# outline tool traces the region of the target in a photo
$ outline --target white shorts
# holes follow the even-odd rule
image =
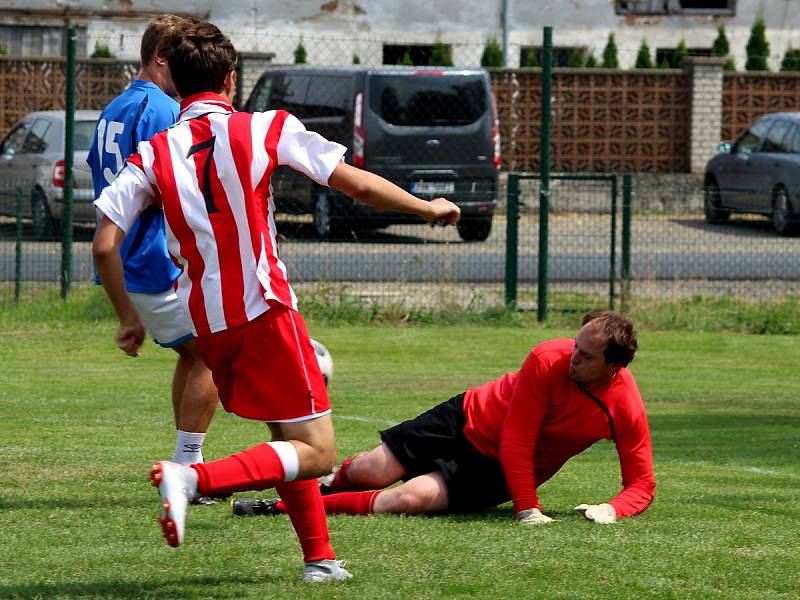
[[[166,348],[171,348],[194,338],[192,325],[174,291],[170,289],[160,293],[140,293],[130,292],[129,295],[147,332],[156,344]]]

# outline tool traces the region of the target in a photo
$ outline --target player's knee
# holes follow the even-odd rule
[[[431,507],[431,498],[426,494],[415,491],[398,491],[395,496],[392,503],[393,504],[394,512],[410,514],[416,514],[429,512]]]
[[[367,484],[374,479],[375,471],[380,466],[371,461],[368,453],[362,453],[354,457],[347,467],[347,479],[351,482],[357,485],[362,483]]]
[[[336,451],[335,447],[324,447],[318,449],[318,454],[316,463],[319,476],[326,475],[332,471],[336,461]]]

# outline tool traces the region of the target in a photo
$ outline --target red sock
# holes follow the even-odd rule
[[[325,511],[317,480],[311,480],[298,480],[290,482],[283,482],[274,486],[281,497],[282,510],[288,513],[301,545],[305,562],[335,558],[335,552],[330,544],[330,540]]]
[[[375,500],[381,491],[374,491],[350,492],[346,492],[327,495],[323,497],[325,512],[329,514],[364,515],[372,514]]]
[[[198,492],[204,496],[212,496],[232,493],[237,491],[260,490],[270,488],[283,481],[284,475],[284,469],[278,455],[274,449],[265,442],[251,448],[225,458],[205,463],[199,463],[191,465],[198,473]]]
[[[358,455],[354,455],[345,459],[341,464],[334,477],[334,478],[329,487],[331,493],[337,493],[357,490],[358,488],[352,484],[348,476],[347,472],[351,463]]]

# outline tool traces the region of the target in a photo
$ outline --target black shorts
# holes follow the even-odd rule
[[[510,497],[500,462],[481,454],[464,436],[465,419],[463,410],[464,392],[411,420],[406,421],[380,432],[381,438],[408,473],[406,480],[428,473],[439,471],[443,474],[448,488],[449,512],[463,513],[470,512],[480,512],[508,501]]]

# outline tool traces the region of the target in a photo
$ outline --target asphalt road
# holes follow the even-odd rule
[[[420,225],[395,226],[322,243],[314,239],[308,222],[300,219],[280,222],[281,250],[292,280],[298,282],[323,280],[331,282],[346,281],[472,282],[481,283],[501,282],[505,279],[506,227],[504,216],[496,217],[494,229],[486,242],[462,242],[455,229]],[[631,275],[636,280],[661,280],[707,279],[712,280],[784,280],[800,282],[800,238],[780,238],[772,232],[767,220],[756,218],[735,219],[728,224],[711,226],[704,223],[701,214],[676,217],[637,215],[632,226]],[[550,216],[549,277],[551,281],[608,281],[610,266],[610,219],[606,215],[572,215]],[[58,281],[60,266],[60,243],[24,241],[22,245],[22,281]],[[526,216],[519,222],[519,241],[518,276],[521,282],[535,280],[537,276],[538,248],[538,222],[533,216]],[[91,229],[76,230],[73,251],[73,281],[87,281],[91,276],[90,248]],[[0,281],[13,281],[15,274],[14,224],[0,222]],[[621,271],[621,241],[618,230],[616,242],[616,270]]]

